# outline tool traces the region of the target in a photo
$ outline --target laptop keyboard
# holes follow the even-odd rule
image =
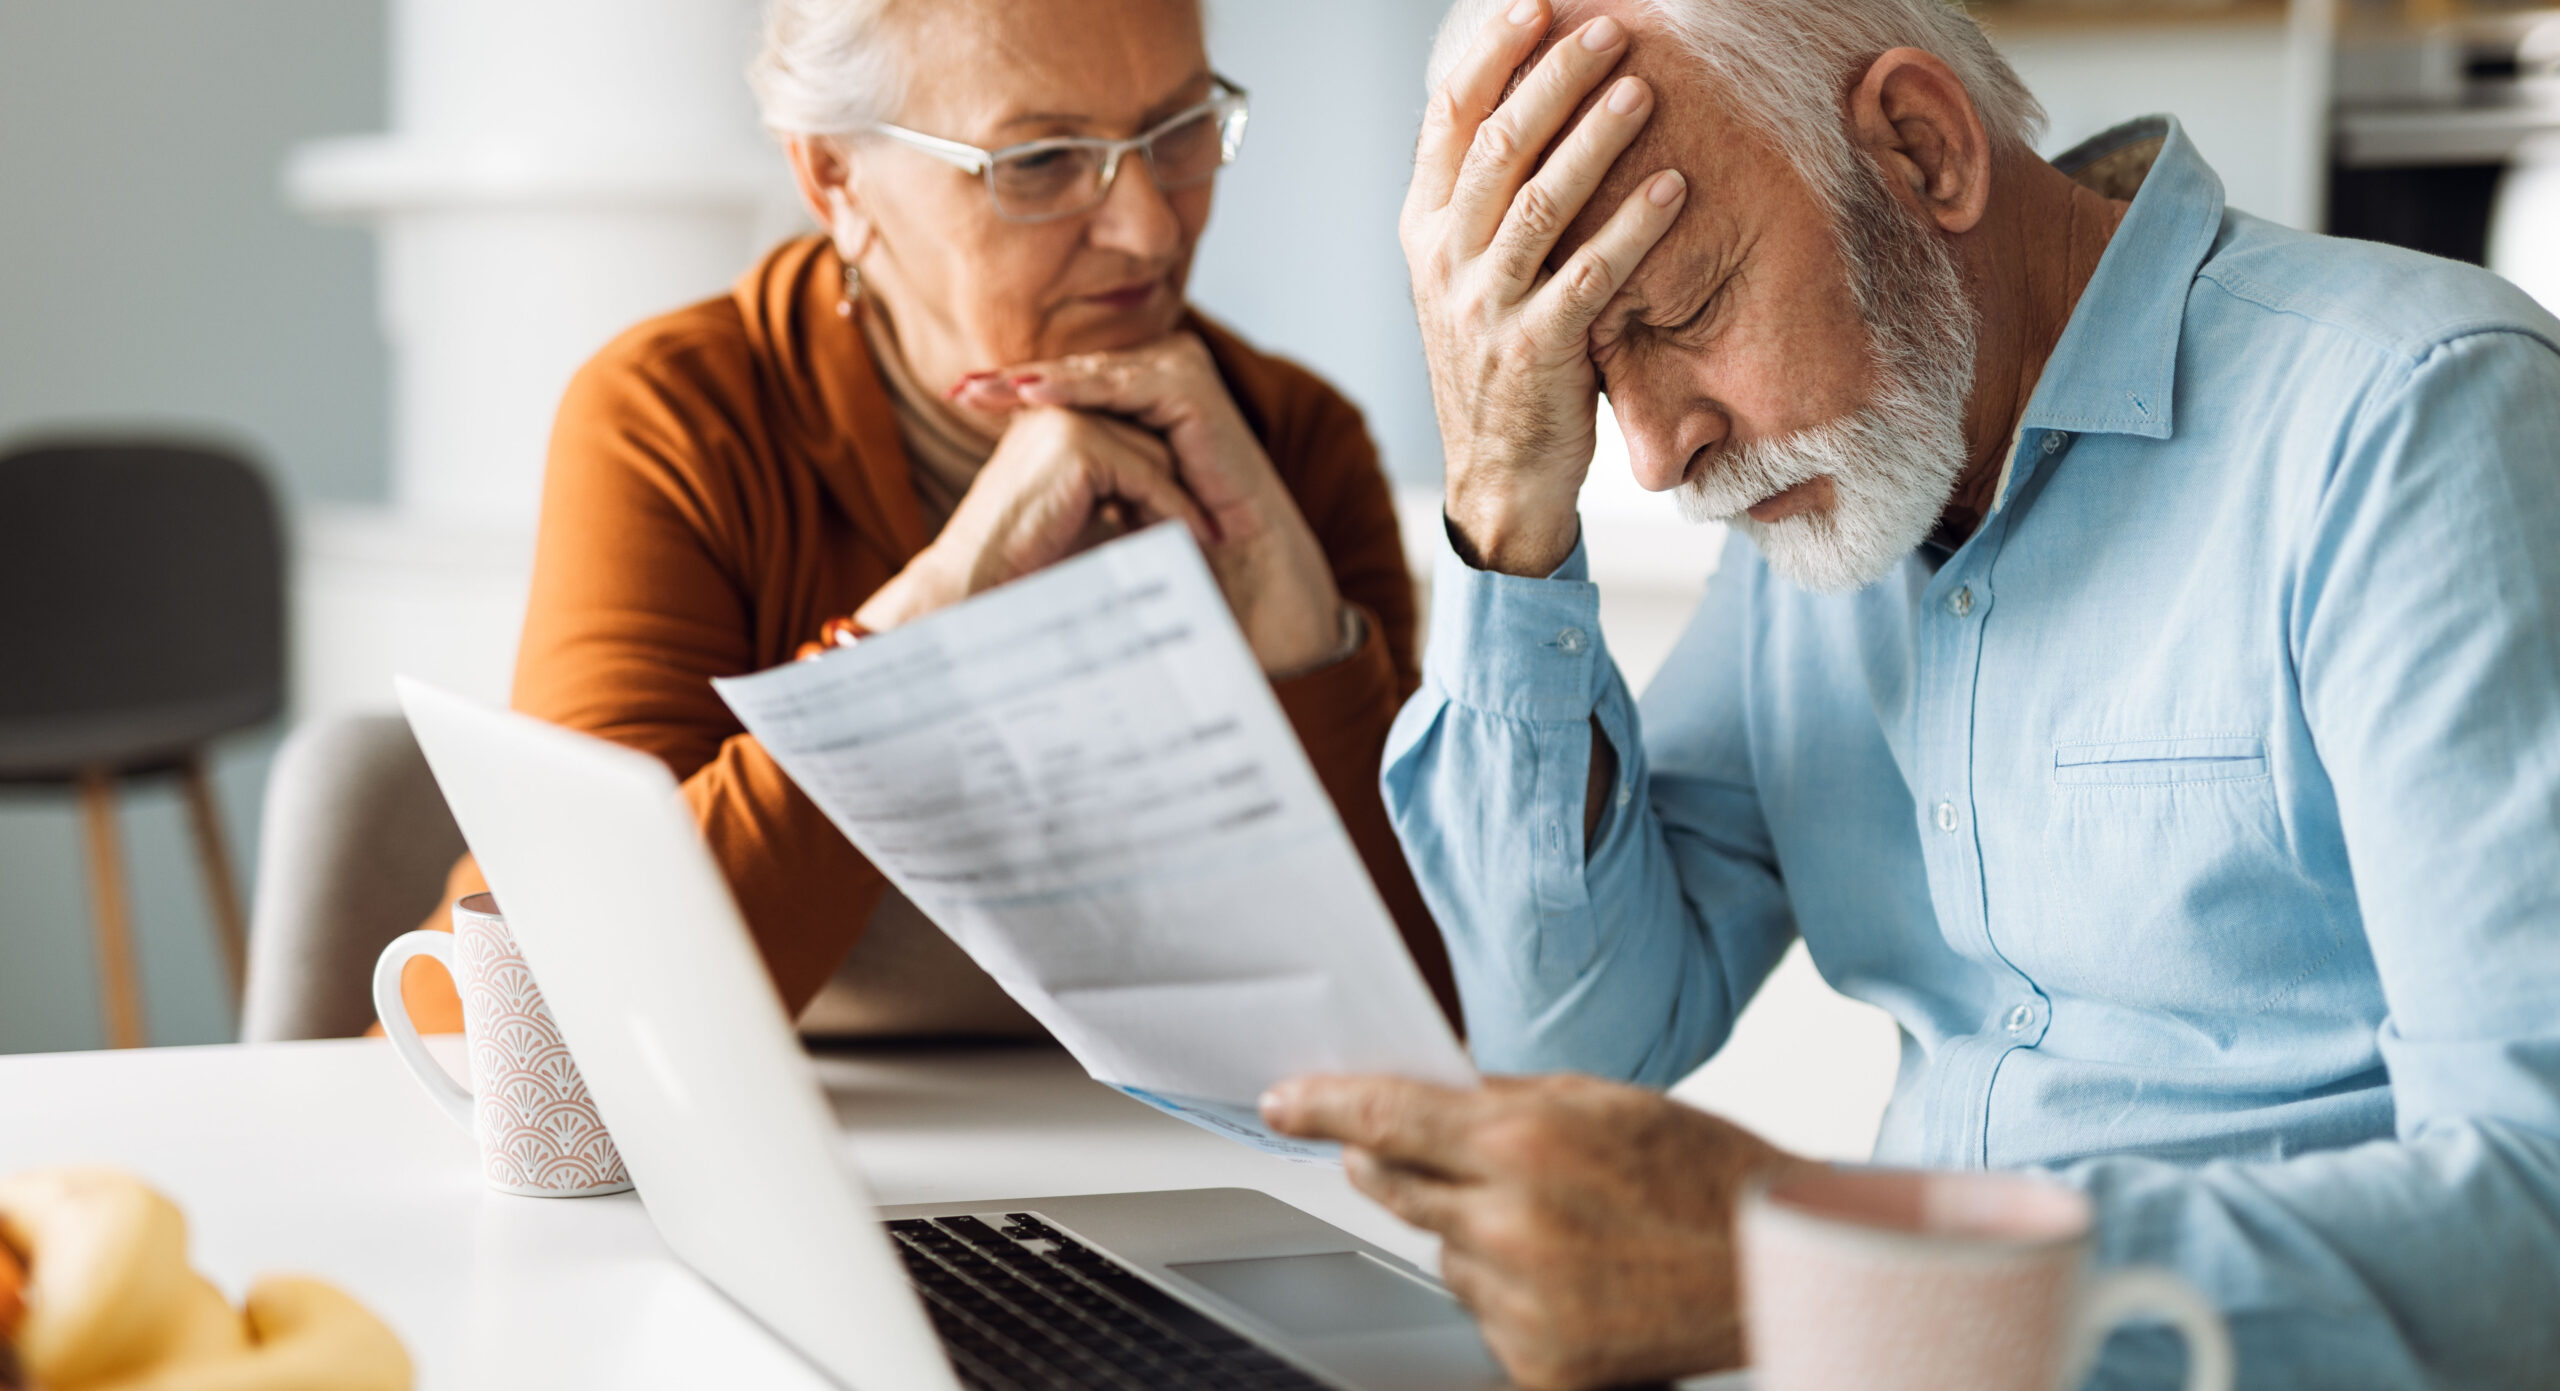
[[[890,1221],[887,1225],[963,1383],[979,1391],[1051,1391],[1064,1388],[1125,1388],[1131,1391],[1324,1391],[1322,1383],[1029,1213],[1012,1213],[1001,1228],[970,1216]]]

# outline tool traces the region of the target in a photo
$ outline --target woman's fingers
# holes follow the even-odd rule
[[[1192,333],[1178,333],[1147,346],[1118,352],[1083,354],[1011,368],[1000,374],[1002,396],[991,386],[964,400],[990,412],[1059,407],[1137,423],[1157,432],[1172,449],[1178,476],[1224,536],[1252,535],[1267,525],[1287,525],[1273,515],[1285,504],[1285,494],[1257,438],[1233,402],[1205,344]]]
[[[1653,110],[1651,88],[1642,79],[1630,76],[1615,80],[1514,197],[1485,254],[1504,287],[1515,296],[1526,296],[1565,229],[1575,221],[1620,155],[1640,133]]]
[[[1482,122],[1494,113],[1512,73],[1546,30],[1550,14],[1546,0],[1518,0],[1489,19],[1468,51],[1434,94],[1427,108],[1415,158],[1415,176],[1408,190],[1407,213],[1434,211],[1447,204],[1453,185]]]
[[[1080,356],[1022,367],[1009,374],[1011,387],[1023,404],[1101,411],[1138,421],[1159,430],[1169,430],[1196,414],[1202,384],[1197,373],[1185,370],[1155,351]]]
[[[1145,526],[1161,520],[1181,520],[1203,547],[1215,544],[1218,530],[1178,479],[1171,451],[1157,437],[1134,424],[1093,416],[1094,442],[1088,457],[1097,471],[1093,477],[1097,506],[1116,499],[1125,505],[1123,521]],[[1124,516],[1133,509],[1135,518]]]
[[[1138,421],[1160,431],[1170,430],[1200,414],[1202,392],[1218,385],[1197,337],[1184,332],[1143,348],[1116,352],[1082,354],[971,375],[952,390],[955,402],[994,414],[1027,407],[1055,407],[1102,412]]]
[[[1575,251],[1541,289],[1523,306],[1522,323],[1537,341],[1551,344],[1583,341],[1604,307],[1625,283],[1643,257],[1668,230],[1688,195],[1685,180],[1677,171],[1665,170],[1650,177],[1629,194],[1600,230]]]
[[[1126,420],[1090,413],[1083,413],[1077,418],[1108,442],[1104,448],[1134,455],[1138,461],[1171,477],[1176,469],[1175,454],[1168,442],[1152,430]]]
[[[1581,103],[1623,56],[1627,42],[1626,28],[1612,17],[1602,16],[1588,22],[1550,48],[1491,117],[1481,122],[1461,165],[1446,208],[1443,235],[1449,248],[1464,255],[1483,249],[1524,191],[1535,163]]]

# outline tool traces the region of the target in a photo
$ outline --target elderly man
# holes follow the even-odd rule
[[[1545,0],[1462,0],[1445,31],[1403,228],[1447,453],[1446,531],[1424,684],[1392,733],[1382,785],[1452,953],[1477,1056],[1491,1073],[1583,1072],[1659,1088],[1707,1059],[1794,936],[1833,986],[1897,1018],[1902,1065],[1876,1158],[1905,1165],[2040,1167],[2094,1197],[2103,1260],[2174,1266],[2226,1312],[2247,1386],[2527,1386],[2560,1378],[2560,323],[2479,270],[2282,229],[2237,212],[2173,120],[2128,125],[2051,164],[2031,153],[2040,111],[1969,18],[1932,0],[1615,0],[1550,15]],[[1752,1176],[1807,1162],[1638,1086],[1554,1076],[1458,1093],[1376,1078],[1300,1079],[1265,1099],[1276,1126],[1344,1140],[1354,1181],[1445,1241],[1444,1272],[1524,1384],[1574,1387],[1717,1367],[1736,1358],[1731,1199]],[[1642,483],[1735,531],[1708,598],[1639,708],[1606,654],[1574,509],[1605,390]],[[2108,1385],[2167,1384],[2175,1342],[2121,1336],[2100,1368]]]

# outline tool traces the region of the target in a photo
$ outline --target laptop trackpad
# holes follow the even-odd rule
[[[1360,1252],[1333,1253],[1170,1264],[1168,1268],[1289,1336],[1310,1338],[1470,1324],[1469,1316],[1451,1297]]]

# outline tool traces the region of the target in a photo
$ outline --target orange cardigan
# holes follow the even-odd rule
[[[840,265],[826,239],[810,236],[772,250],[724,296],[648,321],[611,342],[570,383],[551,442],[531,595],[513,683],[516,709],[660,756],[675,772],[788,1008],[796,1012],[812,999],[864,930],[886,882],[740,726],[708,681],[784,663],[828,618],[852,612],[929,542],[886,390],[855,323],[839,315]],[[1342,594],[1368,617],[1368,642],[1348,660],[1274,688],[1425,977],[1453,1021],[1459,1010],[1445,949],[1399,850],[1375,783],[1389,722],[1418,682],[1415,603],[1386,480],[1357,411],[1315,376],[1193,316],[1228,388],[1330,558]],[[460,1006],[442,970],[416,961],[403,993],[421,1029],[458,1031]],[[429,928],[449,928],[451,899],[485,886],[466,856]]]

